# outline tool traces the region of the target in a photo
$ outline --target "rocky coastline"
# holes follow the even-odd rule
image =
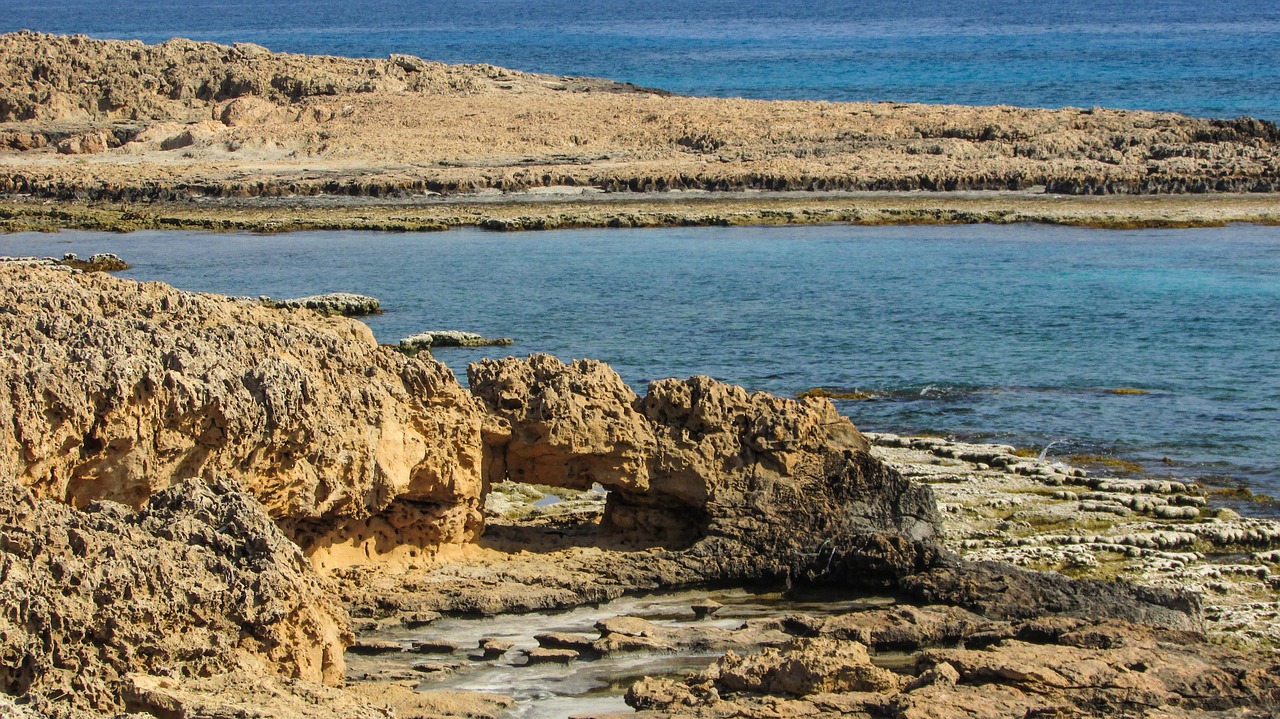
[[[111,277],[118,256],[0,260],[0,715],[65,719],[393,719],[496,718],[528,709],[516,695],[439,682],[487,670],[511,676],[633,657],[672,658],[672,667],[609,676],[606,683],[629,708],[570,712],[581,717],[1205,717],[1271,715],[1280,710],[1280,522],[1233,512],[1212,489],[1094,461],[1059,462],[1003,446],[861,432],[834,404],[857,399],[823,391],[782,398],[699,377],[655,380],[639,395],[605,363],[537,354],[471,363],[465,385],[430,353],[437,347],[510,345],[511,340],[435,330],[383,347],[355,316],[380,311],[376,299],[339,293],[278,301],[202,294]],[[1280,223],[1280,131],[1270,122],[1090,108],[1039,109],[689,98],[606,80],[535,75],[484,65],[449,66],[399,54],[382,60],[311,57],[177,39],[157,45],[23,32],[0,36],[0,231],[175,229],[272,232],[305,229],[429,230],[465,226],[494,230],[808,223],[901,224],[1036,222],[1114,228]],[[590,607],[599,615],[588,632],[542,627],[525,640],[430,633],[452,621],[556,616]],[[718,590],[776,597],[748,611],[712,598]],[[684,604],[639,614],[625,602],[674,596]]]
[[[1013,448],[861,433],[826,397],[780,398],[700,378],[657,380],[638,396],[606,364],[536,355],[474,363],[465,388],[425,350],[412,357],[378,344],[356,320],[35,265],[0,265],[0,406],[10,418],[0,431],[0,688],[25,715],[58,717],[145,716],[412,717],[499,716],[513,701],[493,694],[432,689],[423,678],[512,661],[516,672],[625,655],[712,652],[701,671],[631,680],[625,700],[643,716],[974,716],[1111,714],[1160,717],[1272,712],[1280,703],[1274,583],[1280,525],[1222,509],[1204,489],[1157,478],[1096,475],[1077,467],[1021,457]],[[700,601],[690,622],[674,625],[626,615],[602,618],[597,637],[543,632],[535,648],[385,639],[451,617],[561,610],[654,592],[713,587],[819,589],[833,596],[885,595],[877,605],[823,615],[792,613],[706,625],[719,603]]]
[[[190,228],[267,231],[311,228],[421,230],[467,225],[502,230],[584,227],[843,222],[870,224],[1033,221],[1119,227],[1204,225],[1280,221],[1280,132],[1273,123],[1248,118],[1202,119],[1173,114],[1089,108],[1041,109],[691,98],[604,80],[537,75],[485,65],[445,65],[403,55],[371,60],[289,55],[246,44],[225,45],[176,39],[158,45],[21,32],[0,36],[0,224],[7,231],[67,227],[110,229]]]

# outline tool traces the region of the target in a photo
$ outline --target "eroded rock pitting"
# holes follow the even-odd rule
[[[415,693],[416,676],[378,676],[340,688],[343,649],[351,640],[340,605],[372,635],[356,651],[401,653],[405,646],[376,636],[394,626],[430,627],[438,612],[488,615],[572,608],[660,590],[751,585],[889,591],[917,603],[826,617],[802,612],[747,621],[749,638],[714,619],[676,629],[639,618],[605,618],[596,637],[547,632],[525,655],[546,665],[633,653],[723,653],[714,665],[689,678],[641,680],[629,689],[629,704],[663,716],[927,714],[934,705],[957,708],[992,700],[996,715],[1144,712],[1167,705],[1189,714],[1279,705],[1280,667],[1262,655],[1205,644],[1201,600],[1187,591],[1068,579],[1000,564],[964,562],[941,546],[941,518],[931,490],[872,456],[867,439],[825,399],[787,400],[706,379],[658,380],[640,398],[605,364],[535,355],[476,364],[469,393],[441,363],[379,347],[359,322],[148,284],[22,266],[0,268],[0,478],[0,618],[0,674],[4,690],[57,716],[90,717],[136,708],[161,716],[236,716],[266,708],[289,717],[492,716],[510,700],[456,692]],[[608,488],[606,507],[538,522],[497,521],[486,538],[482,504],[493,483],[510,479],[570,489]],[[875,666],[872,656],[881,651],[922,652],[906,678]]]
[[[701,581],[858,579],[866,583],[910,574],[941,561],[932,539],[940,532],[940,518],[930,490],[903,478],[871,457],[867,440],[827,400],[795,401],[726,385],[706,377],[652,382],[645,397],[638,397],[609,366],[585,359],[568,365],[544,354],[522,360],[511,358],[474,363],[468,370],[470,387],[492,413],[510,426],[510,435],[486,435],[491,459],[486,471],[489,482],[505,479],[578,489],[601,485],[610,491],[601,525],[605,534],[677,550],[674,560],[696,564]]]

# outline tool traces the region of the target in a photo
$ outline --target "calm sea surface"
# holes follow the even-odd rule
[[[836,403],[864,429],[931,431],[1048,449],[1050,456],[1095,452],[1134,458],[1173,475],[1237,477],[1280,495],[1280,227],[1237,226],[1223,229],[1119,232],[1034,226],[865,228],[821,227],[562,231],[511,235],[468,230],[421,234],[317,232],[267,236],[158,232],[117,235],[75,232],[0,236],[0,255],[116,252],[135,265],[125,276],[162,280],[186,289],[281,298],[326,291],[353,291],[381,298],[387,313],[367,319],[383,343],[426,329],[461,329],[517,338],[515,347],[436,351],[465,380],[465,364],[481,356],[541,352],[606,360],[640,393],[652,378],[701,374],[784,395],[820,386],[870,391],[875,399]],[[1148,395],[1117,395],[1104,391],[1122,387],[1147,389]]]
[[[606,77],[698,95],[1041,106],[1105,106],[1178,111],[1202,116],[1251,116],[1280,121],[1280,4],[1272,0],[1083,0],[1061,3],[1014,0],[899,0],[892,2],[861,0],[733,0],[577,0],[415,0],[291,0],[282,3],[223,0],[0,0],[0,31],[28,29],[155,42],[178,36],[223,42],[250,41],[281,51],[383,57],[398,51],[447,62],[484,62],[533,71]]]

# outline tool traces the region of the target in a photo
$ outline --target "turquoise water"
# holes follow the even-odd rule
[[[320,232],[267,236],[157,232],[117,235],[75,232],[0,236],[0,254],[118,253],[135,266],[126,276],[162,280],[183,288],[279,298],[328,291],[354,291],[381,298],[387,313],[367,319],[383,343],[424,329],[451,328],[517,338],[515,347],[436,352],[465,380],[465,364],[481,356],[538,352],[606,360],[639,392],[650,378],[704,374],[759,390],[788,394],[819,386],[870,391],[874,399],[836,403],[864,429],[930,431],[1048,449],[1050,457],[1083,452],[1135,457],[1163,474],[1237,477],[1280,494],[1280,227],[1121,232],[1036,226],[871,228],[819,226],[786,228],[607,229],[505,234],[466,230],[424,234]],[[1115,395],[1105,389],[1142,387],[1149,395]]]
[[[471,0],[467,2],[300,0],[272,3],[237,0],[0,0],[0,32],[21,29],[162,41],[175,35],[223,42],[250,41],[281,51],[381,57],[400,51],[447,62],[484,62],[533,71],[606,77],[690,94],[768,98],[942,102],[1036,106],[1106,106],[1179,111],[1202,116],[1248,115],[1280,121],[1280,4],[1270,0],[1078,0],[1068,3],[1034,3],[1017,0],[786,1],[656,0],[640,3],[621,0]]]

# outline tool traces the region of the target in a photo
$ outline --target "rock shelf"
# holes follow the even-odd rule
[[[310,309],[325,315],[332,315],[350,317],[357,317],[381,312],[380,302],[375,298],[352,293],[335,292],[318,295],[281,300],[269,301],[272,306],[289,309],[298,308]]]
[[[402,55],[381,59],[312,57],[179,39],[156,45],[22,32],[0,36],[0,194],[29,199],[0,213],[6,227],[91,225],[125,227],[285,230],[308,226],[439,229],[460,223],[504,231],[565,227],[844,221],[872,223],[1062,220],[1054,197],[1241,195],[1250,209],[1226,213],[1153,211],[1131,201],[1116,211],[1076,201],[1075,222],[1117,227],[1276,219],[1280,179],[1280,131],[1270,122],[1248,118],[1203,119],[1174,114],[1097,108],[1040,109],[881,103],[838,103],[681,97],[613,81],[538,75],[484,65],[444,65]],[[995,193],[983,209],[944,201],[906,208],[882,201],[771,207],[765,197],[780,193]],[[583,197],[664,194],[711,195],[712,203],[596,211],[579,206]],[[477,206],[492,205],[492,195],[531,201],[515,212],[422,210],[465,195]],[[1038,212],[1022,213],[1002,193],[1033,193],[1047,200]],[[725,193],[752,193],[737,207],[717,203]],[[404,202],[411,210],[368,211],[391,200]],[[248,221],[236,204],[268,210]],[[67,215],[66,203],[86,203],[101,203]]]
[[[968,559],[1005,561],[1023,567],[1057,571],[1080,577],[1121,578],[1147,585],[1191,588],[1204,597],[1207,633],[1217,641],[1274,649],[1280,646],[1280,628],[1267,617],[1280,616],[1280,578],[1272,579],[1280,567],[1280,521],[1240,516],[1226,507],[1215,506],[1207,491],[1176,480],[1142,477],[1100,477],[1053,461],[1021,458],[1012,447],[868,433],[875,455],[905,474],[931,485],[943,513],[947,545]]]
[[[403,352],[412,353],[439,347],[465,347],[508,346],[514,344],[514,340],[510,338],[488,338],[476,333],[453,330],[432,330],[418,333],[401,339],[398,346]]]

